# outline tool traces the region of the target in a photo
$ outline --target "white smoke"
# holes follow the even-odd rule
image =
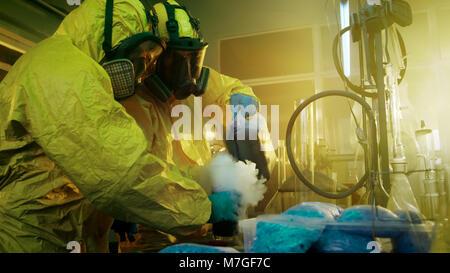
[[[249,206],[255,206],[263,199],[266,188],[264,183],[266,178],[258,179],[258,171],[256,168],[256,164],[250,161],[243,162],[241,161],[235,161],[230,154],[224,152],[218,154],[205,168],[202,177],[202,182],[206,182],[212,185],[213,192],[217,192],[234,190],[241,194],[241,207],[239,213],[239,218],[241,219],[246,217],[246,211]]]

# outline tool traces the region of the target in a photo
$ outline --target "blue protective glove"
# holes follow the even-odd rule
[[[214,223],[225,221],[237,221],[238,214],[238,210],[240,206],[240,202],[241,198],[240,194],[235,191],[224,191],[209,195],[209,200],[210,198],[212,208],[211,217],[209,222]]]
[[[127,240],[131,242],[135,241],[134,235],[138,232],[138,228],[137,224],[133,223],[124,222],[119,220],[115,220],[111,228],[114,231],[119,234],[121,243],[122,242]]]
[[[249,109],[249,113],[248,111],[249,116],[253,116],[255,114],[259,107],[259,103],[258,102],[255,98],[250,96],[238,93],[233,95],[232,95],[230,99],[230,103],[231,105],[237,107],[235,106],[241,105],[245,108],[250,105],[254,105],[256,109]],[[233,117],[237,116],[237,111],[235,111]]]

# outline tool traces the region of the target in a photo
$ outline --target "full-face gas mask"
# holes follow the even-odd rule
[[[104,33],[105,39],[103,44],[103,48],[105,52],[105,56],[100,63],[106,71],[110,77],[115,99],[120,100],[127,98],[134,95],[137,86],[143,83],[145,79],[155,74],[157,61],[164,48],[164,43],[151,32],[143,32],[123,40],[116,47],[112,48],[112,35],[113,13],[114,0],[107,0],[105,16],[105,28]]]
[[[206,89],[210,70],[202,66],[207,46],[201,37],[197,20],[189,15],[185,7],[179,6],[176,2],[171,0],[175,5],[165,2],[154,5],[159,9],[159,14],[153,7],[147,14],[147,18],[151,23],[153,32],[146,32],[135,35],[120,42],[118,46],[112,48],[113,0],[107,0],[105,16],[105,40],[103,44],[105,56],[100,63],[110,76],[115,99],[121,100],[134,95],[137,86],[144,85],[146,90],[163,102],[167,102],[172,95],[177,99],[184,99],[192,95],[199,96],[203,95]],[[182,21],[187,18],[188,26],[192,31],[189,35],[180,37],[180,23],[185,30],[187,23]],[[167,35],[160,35],[159,26],[160,19],[166,22]],[[182,15],[179,23],[176,18],[180,17],[176,10],[182,10],[184,17]],[[162,15],[162,6],[167,16]]]
[[[199,29],[199,23],[197,19],[193,18],[185,8],[174,1],[167,1],[155,5],[150,12],[150,18],[154,34],[166,42],[166,47],[158,60],[156,68],[156,76],[152,77],[145,81],[149,89],[163,101],[167,101],[172,94],[179,100],[185,99],[191,95],[199,96],[203,95],[206,90],[209,76],[209,69],[203,66],[204,57],[208,44],[204,42]],[[165,94],[164,87],[170,90],[170,94]]]
[[[198,50],[180,49],[169,47],[163,52],[158,61],[156,71],[157,74],[173,93],[176,99],[180,100],[188,97],[191,95],[200,96],[204,94],[206,87],[209,74],[209,69],[202,67],[206,46]]]

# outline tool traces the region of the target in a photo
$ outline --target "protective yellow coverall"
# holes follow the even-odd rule
[[[187,234],[208,221],[211,211],[211,205],[206,193],[190,176],[175,166],[169,131],[171,126],[170,113],[164,112],[165,108],[157,103],[144,102],[150,123],[140,127],[134,118],[127,113],[122,105],[114,100],[110,80],[106,72],[98,63],[104,55],[102,48],[104,28],[105,0],[87,0],[66,17],[54,35],[38,44],[18,60],[0,85],[0,252],[67,252],[66,246],[69,241],[82,241],[88,252],[107,251],[107,236],[113,217],[124,221],[137,223],[173,234]],[[128,37],[149,30],[144,8],[138,0],[116,0],[114,6],[113,46]],[[204,104],[214,103],[223,105],[233,93],[253,94],[250,88],[244,86],[237,80],[212,72],[208,89],[203,97]],[[210,156],[205,141],[182,141],[180,147],[192,165],[204,165]]]

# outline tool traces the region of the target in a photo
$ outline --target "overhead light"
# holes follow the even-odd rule
[[[0,61],[0,70],[9,71],[12,66],[11,65]]]
[[[351,71],[350,47],[350,32],[348,31],[342,35],[342,47],[343,65],[344,73],[346,77],[350,77]],[[340,24],[341,30],[349,26],[350,26],[350,5],[348,0],[341,0],[340,5]]]

